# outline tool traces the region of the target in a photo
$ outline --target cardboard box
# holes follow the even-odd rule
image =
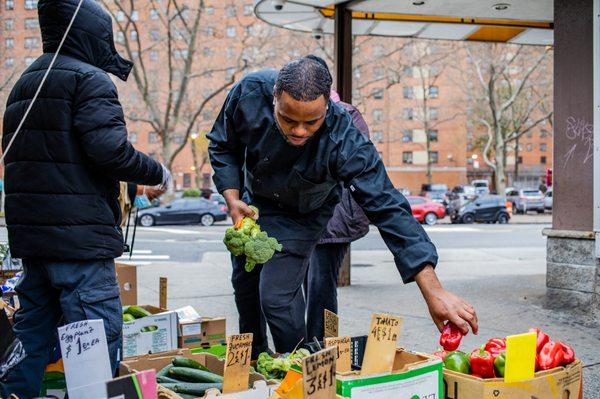
[[[444,379],[445,399],[484,399],[488,398],[511,399],[537,398],[542,399],[582,399],[582,362],[577,360],[569,366],[536,373],[533,379],[517,383],[506,383],[501,379],[483,379],[443,369]]]
[[[180,348],[185,348],[208,347],[214,345],[226,343],[226,318],[212,318],[204,317],[199,320],[185,321],[180,321],[179,326],[179,334],[178,343]]]
[[[141,307],[149,311],[152,315],[123,324],[123,358],[153,353],[169,351],[177,349],[178,318],[176,313],[168,311],[148,305],[142,305]],[[151,327],[153,326],[157,328],[153,331],[142,332],[143,327]]]
[[[169,352],[169,353],[140,356],[130,359],[123,360],[120,364],[120,375],[135,373],[140,371],[153,369],[159,371],[171,362],[175,356],[184,356],[195,360],[206,367],[212,372],[216,374],[223,375],[224,369],[224,360],[218,358],[212,355],[203,353],[201,354],[193,354],[187,349],[181,349],[181,350]],[[249,382],[258,390],[252,393],[253,389],[235,394],[234,398],[255,399],[267,399],[271,389],[266,383],[264,377],[260,374],[251,372],[249,378]],[[205,398],[224,397],[217,395],[218,390],[212,390],[207,392]],[[258,381],[264,382],[268,389],[263,390],[264,384],[254,385]],[[262,396],[262,392],[266,392],[267,396]]]
[[[132,265],[128,265],[120,263],[116,263],[116,272],[120,290],[120,294],[122,305],[137,305],[137,267]]]
[[[391,373],[378,374],[369,376],[361,376],[359,372],[354,371],[342,374],[338,373],[336,377],[337,381],[337,393],[345,398],[362,399],[417,398],[437,399],[443,397],[442,363],[440,359],[429,355],[410,352],[400,348],[396,350],[393,369]]]

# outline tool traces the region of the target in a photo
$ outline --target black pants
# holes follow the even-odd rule
[[[346,242],[338,244],[318,244],[312,254],[311,257],[305,284],[305,289],[307,301],[307,327],[308,339],[311,340],[315,337],[320,340],[324,337],[324,309],[337,313],[338,308],[337,297],[337,283],[339,271],[349,246]]]
[[[306,323],[305,319],[306,305],[302,288],[310,259],[310,255],[317,241],[286,240],[281,242],[284,251],[278,253],[268,262],[261,266],[257,266],[251,273],[244,270],[245,257],[232,257],[233,270],[232,279],[236,304],[239,315],[239,333],[253,333],[253,346],[252,357],[256,358],[260,352],[265,351],[268,347],[266,328],[267,323],[271,332],[275,346],[275,350],[280,353],[290,352],[300,343],[306,339]]]

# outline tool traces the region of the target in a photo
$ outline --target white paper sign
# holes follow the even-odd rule
[[[112,378],[108,349],[103,320],[88,320],[72,323],[58,328],[58,332],[64,365],[68,393],[70,399],[95,399],[106,398],[106,382]]]

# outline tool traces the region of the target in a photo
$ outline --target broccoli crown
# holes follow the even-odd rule
[[[258,264],[263,264],[267,262],[274,254],[274,250],[267,240],[254,239],[256,240],[251,240],[245,243],[245,252],[247,259],[252,261]]]
[[[239,231],[232,228],[228,228],[225,235],[224,242],[228,250],[235,256],[239,256],[244,254],[245,243],[249,241],[250,238]]]

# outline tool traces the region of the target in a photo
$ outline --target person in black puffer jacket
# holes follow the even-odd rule
[[[103,319],[113,371],[116,367],[121,340],[122,317],[114,260],[122,254],[124,245],[120,225],[119,180],[147,185],[167,184],[170,173],[158,162],[135,150],[128,141],[123,112],[115,86],[108,73],[126,81],[133,64],[118,55],[113,41],[112,20],[95,0],[84,0],[81,8],[40,94],[5,160],[5,207],[10,249],[13,256],[24,260],[24,277],[16,289],[22,307],[14,316],[14,331],[26,355],[25,359],[16,365],[0,365],[0,397],[7,397],[12,393],[24,398],[38,396],[45,367],[56,338],[56,329],[62,318],[67,323],[89,319]],[[32,99],[77,7],[78,0],[40,0],[37,6],[43,42],[43,54],[24,72],[11,91],[4,116],[2,144],[5,150]]]

